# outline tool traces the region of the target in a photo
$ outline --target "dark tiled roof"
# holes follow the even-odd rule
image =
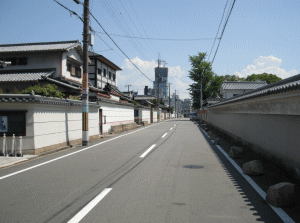
[[[134,100],[138,101],[145,100],[152,100],[157,98],[153,96],[137,96],[133,98],[135,99]]]
[[[0,71],[0,82],[6,82],[25,81],[36,81],[41,80],[44,78],[42,77],[47,77],[51,75],[55,72],[55,69],[28,69],[24,70],[4,70]]]
[[[78,107],[82,107],[82,101],[78,100],[73,100],[58,98],[46,97],[37,95],[25,94],[0,94],[0,103],[29,103],[48,104],[74,106]],[[89,102],[89,106],[98,107],[100,106],[96,103]]]
[[[39,42],[33,43],[13,44],[4,44],[0,45],[0,53],[17,52],[39,51],[59,51],[66,50],[79,46],[81,46],[81,43],[77,40],[73,40],[75,41],[69,41],[49,42]]]
[[[209,107],[212,107],[221,105],[235,102],[239,101],[246,100],[263,96],[278,94],[291,91],[300,90],[300,74],[299,74],[292,77],[264,86],[245,93],[243,94],[238,95],[215,104]]]
[[[99,54],[92,52],[89,51],[89,55],[90,59],[92,58],[96,58],[102,62],[106,64],[115,70],[122,70],[122,69],[112,62],[103,56]]]
[[[222,88],[225,90],[233,89],[244,90],[250,90],[259,88],[268,84],[264,81],[252,81],[250,82],[223,82],[222,84]]]

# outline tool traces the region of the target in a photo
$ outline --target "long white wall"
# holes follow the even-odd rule
[[[107,133],[111,132],[111,126],[121,125],[124,124],[133,123],[134,121],[134,107],[128,106],[117,105],[103,102],[100,102],[100,109],[102,109],[103,117],[102,116],[103,129],[103,133]]]
[[[4,106],[1,105],[1,111],[22,111],[26,110],[26,136],[23,136],[23,150],[34,150],[67,142],[80,139],[82,138],[82,108],[80,107],[70,106],[37,104],[21,103],[16,104],[14,103],[9,103]],[[89,116],[89,136],[100,135],[99,126],[99,116],[97,107],[90,107]],[[11,137],[7,137],[8,150],[11,150]],[[16,148],[19,148],[19,137],[16,137]],[[3,137],[0,137],[0,144],[2,148]]]

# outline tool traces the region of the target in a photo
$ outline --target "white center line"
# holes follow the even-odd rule
[[[174,129],[172,128],[174,127],[170,128],[170,130]]]
[[[155,146],[157,144],[153,144],[150,148],[141,155],[140,158],[144,158]]]
[[[67,222],[70,223],[77,223],[81,221],[98,203],[113,189],[111,188],[105,188],[104,190],[91,201],[69,221]]]
[[[167,134],[166,132],[161,138],[164,138]]]

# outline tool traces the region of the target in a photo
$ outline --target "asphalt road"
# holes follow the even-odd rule
[[[83,147],[57,153],[6,169],[0,170],[0,222],[104,222],[168,222],[172,223],[181,222],[283,222],[263,199],[258,196],[255,190],[250,187],[247,182],[226,163],[221,155],[217,154],[198,127],[187,119],[174,119],[120,134],[90,147]]]

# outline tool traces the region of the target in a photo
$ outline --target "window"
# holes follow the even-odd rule
[[[18,65],[27,65],[27,57],[20,57],[22,58],[18,58]]]
[[[101,74],[101,69],[98,68],[97,71],[98,69],[98,74]]]
[[[26,111],[1,111],[0,114],[0,136],[4,136],[3,135],[5,132],[6,136],[11,136],[14,134],[17,136],[25,136],[26,134]]]
[[[71,64],[71,76],[75,76],[76,75],[75,72],[75,66],[72,66]]]
[[[106,69],[103,69],[103,76],[106,77]]]
[[[72,64],[71,63],[67,63],[67,71],[71,72],[71,70]]]
[[[113,73],[113,81],[115,81],[116,77],[115,73],[114,75]]]
[[[76,66],[75,69],[75,76],[79,78],[81,78],[81,68]]]
[[[111,79],[111,72],[109,70],[109,79]]]

